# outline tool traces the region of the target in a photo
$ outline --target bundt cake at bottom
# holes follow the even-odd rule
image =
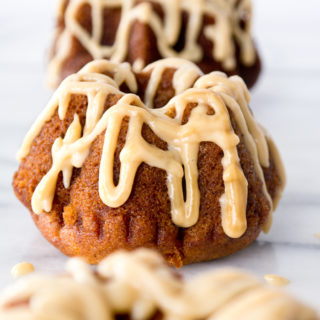
[[[67,262],[67,275],[51,276],[31,275],[23,278],[3,292],[0,296],[0,318],[8,320],[33,319],[63,319],[67,320],[86,319],[104,320],[109,319],[144,319],[148,320],[177,319],[245,320],[249,319],[272,320],[314,320],[319,319],[315,311],[294,299],[284,292],[279,291],[265,285],[251,275],[239,270],[231,269],[219,269],[209,273],[201,275],[185,282],[179,276],[166,266],[160,256],[150,250],[141,249],[130,253],[118,251],[103,260],[99,265],[95,274],[82,260],[75,258]]]

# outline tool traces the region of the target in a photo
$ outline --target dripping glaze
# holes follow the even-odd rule
[[[198,40],[201,30],[204,16],[212,17],[216,23],[206,26],[204,30],[205,37],[214,44],[212,53],[212,57],[217,61],[221,62],[225,70],[233,70],[236,65],[234,40],[240,48],[240,59],[245,65],[250,66],[255,62],[256,56],[254,45],[251,35],[251,0],[244,0],[236,5],[237,0],[152,0],[155,4],[160,5],[164,13],[164,22],[154,10],[150,2],[142,2],[137,4],[135,0],[72,0],[66,5],[66,0],[60,0],[57,12],[58,19],[64,22],[65,27],[61,33],[57,30],[55,53],[50,62],[48,73],[49,77],[48,82],[50,86],[55,87],[59,84],[59,76],[63,64],[70,52],[73,38],[77,39],[90,55],[95,59],[107,58],[114,62],[123,62],[126,58],[128,51],[128,42],[132,25],[136,21],[146,24],[150,27],[156,36],[158,50],[163,58],[174,57],[183,58],[195,62],[200,61],[204,55]],[[121,16],[113,45],[107,46],[101,44],[104,29],[103,20],[103,11],[108,8],[121,10]],[[80,8],[87,3],[91,7],[92,34],[90,34],[77,20],[77,14]],[[182,27],[182,12],[186,12],[189,17],[186,32],[184,49],[180,52],[175,51],[173,47],[178,40],[180,31]],[[141,70],[146,63],[139,58],[133,65]],[[241,27],[240,20],[246,16],[246,25]],[[63,8],[67,5],[65,13]]]
[[[227,78],[225,74],[218,72],[205,75],[193,63],[180,59],[172,58],[160,60],[146,67],[142,72],[150,72],[150,79],[146,88],[144,102],[134,93],[124,94],[118,88],[124,82],[132,92],[138,91],[135,75],[127,63],[117,64],[104,60],[91,62],[78,73],[64,80],[45,109],[27,134],[18,155],[20,160],[28,154],[33,140],[39,133],[44,123],[49,120],[57,109],[60,119],[64,119],[72,94],[86,95],[88,99],[86,120],[83,130],[76,114],[64,137],[57,138],[52,147],[52,167],[42,179],[34,191],[32,198],[32,209],[37,214],[51,211],[58,175],[62,170],[64,186],[69,188],[73,167],[81,168],[97,135],[105,131],[105,137],[99,173],[99,193],[102,201],[109,207],[118,207],[124,204],[130,195],[138,167],[142,162],[166,171],[168,193],[171,204],[171,214],[173,222],[179,227],[190,227],[198,221],[200,201],[197,161],[200,142],[205,141],[216,143],[222,150],[224,155],[222,161],[225,191],[220,199],[222,224],[224,231],[229,237],[238,238],[243,235],[247,228],[246,214],[248,183],[241,168],[237,148],[240,139],[233,131],[228,108],[232,111],[254,163],[255,169],[263,185],[263,189],[272,209],[272,201],[267,189],[262,169],[269,166],[269,144],[261,128],[254,118],[248,107],[250,97],[244,82],[237,76]],[[169,68],[176,68],[172,83],[176,94],[163,108],[152,109],[154,97],[164,71]],[[119,182],[115,187],[113,180],[113,158],[123,118],[129,117],[128,131],[125,144],[120,154],[121,164]],[[140,133],[144,123],[148,125],[158,137],[168,143],[168,150],[162,150],[146,142]],[[109,94],[117,94],[121,96],[116,104],[103,113],[104,104]],[[186,124],[182,124],[182,118],[187,107],[191,103],[195,105]],[[186,181],[186,200],[184,200],[182,184],[183,176]],[[277,167],[282,168],[280,156],[274,156]],[[272,146],[273,153],[277,154],[276,146]],[[106,73],[113,73],[113,78],[107,77]],[[174,109],[174,117],[167,116]],[[213,109],[214,113],[209,113],[209,107]]]

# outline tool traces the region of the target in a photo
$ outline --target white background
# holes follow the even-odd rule
[[[230,257],[216,261],[184,267],[181,271],[189,276],[204,270],[229,265],[247,269],[261,277],[266,273],[275,273],[289,278],[292,282],[286,289],[320,310],[320,239],[315,238],[314,233],[320,233],[320,17],[320,0],[255,0],[254,33],[264,61],[264,71],[258,84],[253,91],[251,106],[256,116],[269,130],[275,139],[283,156],[287,171],[288,183],[284,197],[276,213],[273,227],[269,235],[262,235],[257,242],[248,248]],[[0,266],[0,289],[10,282],[10,269],[15,263],[25,260],[32,262],[39,271],[51,272],[62,269],[66,258],[44,240],[34,226],[26,209],[15,199],[11,187],[11,178],[16,167],[15,154],[26,131],[36,116],[44,107],[51,93],[44,86],[46,55],[52,34],[54,1],[26,0],[7,1],[2,0],[0,8]]]

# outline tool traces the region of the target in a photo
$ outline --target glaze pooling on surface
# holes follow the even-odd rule
[[[168,193],[171,204],[172,221],[179,227],[190,227],[198,221],[200,202],[197,161],[200,143],[204,141],[213,142],[221,148],[224,155],[222,161],[225,191],[220,200],[222,225],[225,232],[229,237],[238,238],[244,234],[247,226],[246,215],[248,183],[241,168],[237,148],[240,140],[233,130],[229,113],[230,109],[240,129],[253,160],[255,169],[263,185],[263,189],[272,211],[272,202],[266,187],[262,166],[269,167],[269,157],[268,144],[262,130],[253,117],[248,107],[250,97],[246,87],[242,80],[236,76],[228,78],[223,73],[215,72],[203,76],[200,70],[190,62],[175,58],[157,61],[142,71],[151,75],[145,91],[144,103],[135,93],[125,94],[118,89],[123,82],[134,92],[138,89],[135,75],[128,67],[128,63],[116,64],[104,60],[91,62],[78,73],[65,79],[26,136],[18,156],[21,159],[27,155],[33,140],[39,133],[44,123],[49,120],[57,109],[60,119],[64,119],[72,95],[86,95],[88,100],[86,120],[83,133],[77,114],[64,136],[56,139],[52,147],[52,167],[42,179],[34,191],[32,198],[32,209],[37,214],[51,211],[58,175],[62,170],[64,186],[69,187],[73,167],[81,168],[88,154],[91,145],[98,135],[105,131],[104,145],[100,164],[99,179],[99,193],[102,201],[109,207],[119,207],[125,203],[130,195],[138,167],[143,163],[166,171]],[[172,83],[176,94],[166,105],[158,109],[152,109],[155,94],[164,72],[170,68],[176,68]],[[113,175],[114,156],[122,121],[125,117],[129,118],[128,130],[125,144],[120,154],[121,167],[118,185],[114,186]],[[147,124],[158,137],[167,143],[168,149],[162,150],[146,142],[141,133],[143,124]],[[112,93],[121,97],[115,105],[103,112],[106,99]],[[194,106],[186,124],[181,121],[189,105]],[[182,181],[184,176],[186,184],[186,200],[184,200]],[[104,74],[113,74],[111,78]]]
[[[249,319],[270,320],[316,320],[317,316],[314,311],[296,301],[285,293],[269,288],[249,274],[233,269],[222,269],[202,275],[185,282],[178,277],[165,264],[161,257],[154,252],[144,249],[140,249],[131,253],[120,251],[112,254],[99,264],[96,275],[90,267],[81,260],[77,258],[70,260],[67,265],[68,276],[50,276],[32,275],[17,282],[3,293],[0,298],[0,319],[41,319],[92,319],[99,320],[114,319],[116,314],[127,314],[132,319],[146,320],[152,318],[156,312],[160,312],[164,319],[173,319],[190,320],[197,319],[228,320],[232,319],[245,320]],[[26,303],[20,305],[21,301]]]
[[[285,286],[289,284],[291,282],[288,279],[274,274],[266,274],[264,277],[265,281],[269,284],[275,286]]]
[[[11,274],[13,277],[14,278],[18,278],[25,275],[33,272],[34,271],[34,267],[31,263],[27,262],[21,262],[17,264],[11,269]]]
[[[231,70],[236,67],[235,46],[234,40],[239,47],[241,60],[244,65],[250,66],[254,64],[256,57],[253,41],[251,35],[251,0],[245,0],[197,0],[152,0],[154,4],[160,5],[164,14],[163,21],[153,8],[151,1],[141,2],[134,0],[69,0],[65,14],[63,9],[66,4],[66,0],[61,0],[57,11],[58,19],[64,22],[65,27],[61,34],[57,35],[56,49],[49,66],[49,84],[56,87],[59,82],[59,75],[63,64],[70,52],[73,38],[77,39],[93,59],[107,58],[114,62],[122,62],[127,58],[130,32],[132,25],[136,21],[146,24],[150,27],[156,36],[158,50],[163,58],[178,57],[198,62],[203,58],[203,51],[198,42],[199,36],[202,29],[205,16],[213,19],[214,23],[204,27],[204,36],[213,43],[212,57],[217,61],[222,63],[225,70]],[[121,10],[121,19],[112,45],[108,46],[101,44],[104,30],[103,13],[106,8]],[[77,14],[81,7],[86,4],[90,5],[91,11],[92,30],[91,35],[77,20]],[[185,38],[185,46],[181,52],[175,51],[174,46],[179,38],[183,23],[182,12],[187,13],[189,18]],[[139,59],[133,64],[138,68],[142,69],[145,64],[143,60]],[[241,23],[245,20],[245,24]]]

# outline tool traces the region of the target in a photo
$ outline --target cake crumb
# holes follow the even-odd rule
[[[15,279],[27,274],[32,273],[34,270],[34,265],[28,262],[22,262],[17,264],[11,269],[11,274]]]
[[[284,286],[289,284],[291,282],[288,279],[277,275],[271,274],[266,274],[264,277],[265,281],[269,284],[273,286]]]

